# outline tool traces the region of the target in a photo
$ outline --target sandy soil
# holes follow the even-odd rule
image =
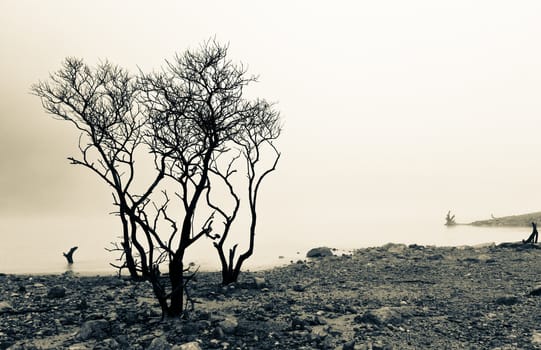
[[[240,284],[222,288],[218,273],[200,273],[191,290],[195,302],[195,309],[186,320],[160,320],[160,309],[152,297],[149,285],[115,277],[80,277],[67,274],[56,276],[0,275],[0,348],[24,349],[208,349],[541,349],[541,295],[539,268],[541,252],[536,246],[517,244],[443,248],[389,244],[383,247],[363,249],[350,254],[296,262],[284,267],[253,273],[242,273]]]

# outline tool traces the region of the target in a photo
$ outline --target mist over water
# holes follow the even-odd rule
[[[304,258],[308,249],[319,246],[327,246],[345,251],[364,247],[377,246],[390,242],[398,243],[445,246],[473,245],[490,242],[518,241],[528,236],[531,230],[527,227],[507,228],[462,226],[448,227],[443,225],[443,213],[441,217],[422,220],[410,217],[393,220],[383,217],[360,220],[357,227],[346,230],[337,230],[333,232],[278,232],[272,233],[262,227],[256,238],[255,254],[244,264],[244,269],[261,269],[284,264]],[[47,216],[49,217],[4,218],[0,222],[0,231],[3,239],[0,248],[0,273],[60,273],[70,270],[83,274],[113,274],[117,271],[108,265],[119,255],[105,250],[115,238],[110,228],[116,224],[115,219],[108,216],[85,218]],[[220,267],[216,252],[209,240],[202,240],[188,250],[186,261],[193,262],[203,270],[217,271]],[[75,263],[70,267],[61,253],[76,245],[79,247],[74,256]]]
[[[64,272],[67,267],[62,253],[76,245],[74,270],[83,273],[115,273],[108,265],[117,256],[104,250],[121,233],[117,217],[106,214],[114,210],[109,188],[86,169],[69,165],[67,156],[78,156],[78,132],[68,123],[58,122],[45,113],[38,98],[29,94],[29,87],[58,69],[65,56],[81,57],[91,66],[107,59],[134,72],[156,70],[177,53],[213,37],[230,45],[231,60],[245,63],[250,74],[259,75],[259,82],[246,92],[248,97],[260,97],[275,102],[283,117],[284,131],[277,143],[282,155],[277,170],[264,180],[258,205],[258,228],[254,256],[246,262],[246,268],[268,267],[305,257],[306,250],[321,245],[343,249],[353,249],[390,242],[441,245],[458,245],[521,240],[529,235],[531,228],[444,227],[445,215],[450,209],[461,222],[539,211],[541,103],[541,20],[541,2],[531,1],[516,3],[459,0],[450,2],[411,1],[327,3],[307,1],[245,4],[160,2],[156,4],[99,1],[88,4],[65,0],[52,2],[34,1],[0,1],[0,43],[9,49],[0,62],[0,94],[0,272],[35,273]],[[187,261],[193,260],[204,269],[219,269],[217,255],[209,241],[203,241],[188,250]]]

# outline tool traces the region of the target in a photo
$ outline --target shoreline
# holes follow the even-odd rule
[[[0,348],[23,349],[45,348],[86,349],[163,349],[152,345],[162,344],[164,349],[181,349],[181,345],[196,342],[200,349],[358,349],[452,349],[475,348],[500,349],[529,348],[541,346],[541,331],[535,311],[541,307],[541,296],[534,295],[541,277],[537,274],[541,251],[537,246],[510,243],[502,245],[486,244],[476,246],[446,247],[392,244],[360,249],[348,254],[303,260],[267,270],[241,273],[239,283],[228,287],[221,287],[219,272],[200,272],[190,289],[195,302],[195,309],[186,320],[161,320],[161,313],[147,282],[135,283],[128,279],[111,276],[87,277],[69,274],[51,275],[0,275]],[[57,297],[48,297],[54,287],[64,288],[64,295]],[[103,330],[87,333],[89,324],[101,324]]]
[[[330,247],[334,255],[344,255],[353,254],[358,251],[381,248],[388,246],[421,246],[431,248],[456,248],[460,249],[467,248],[481,248],[485,247],[496,246],[505,242],[497,244],[496,242],[485,242],[476,244],[454,245],[419,245],[415,243],[411,244],[389,242],[384,244],[351,249],[340,249]],[[78,272],[71,269],[67,269],[63,271],[51,272],[5,272],[0,270],[0,275],[26,276],[30,277],[35,276],[60,276],[66,274],[71,274],[78,277],[114,277],[118,276],[117,270],[106,270],[84,271]],[[246,269],[244,268],[240,271],[253,272],[261,272],[287,266],[299,260],[303,260],[307,259],[305,251],[304,254],[297,254],[297,256],[278,256],[276,260],[280,263],[272,264],[270,263]],[[215,268],[204,268],[199,270],[200,273],[218,273],[222,270],[219,267]],[[162,275],[167,274],[166,270],[162,270]],[[127,274],[123,274],[122,277],[127,277]],[[77,266],[77,261],[75,261],[74,266]],[[460,224],[463,225],[470,225],[468,224]],[[518,240],[516,243],[519,244]]]

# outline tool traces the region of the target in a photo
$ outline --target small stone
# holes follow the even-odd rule
[[[11,312],[13,309],[12,305],[9,302],[5,301],[0,301],[0,314],[4,313]]]
[[[381,248],[386,250],[390,253],[396,253],[400,254],[404,252],[407,248],[408,247],[404,244],[388,243],[384,245]]]
[[[237,319],[233,316],[227,316],[226,319],[218,323],[218,326],[222,328],[223,332],[226,334],[233,334],[235,331],[238,325],[238,323]]]
[[[121,345],[114,339],[110,338],[107,338],[98,344],[99,346],[99,348],[104,349],[112,350],[121,349]]]
[[[536,285],[529,294],[533,296],[537,296],[541,295],[541,284],[537,285]]]
[[[79,339],[86,340],[93,338],[98,339],[102,339],[106,337],[110,332],[110,327],[109,322],[103,319],[98,320],[93,320],[87,321],[82,325],[78,335]]]
[[[342,347],[343,350],[354,350],[355,346],[355,340],[351,340],[351,341],[344,343]]]
[[[325,257],[334,255],[331,249],[327,247],[317,247],[319,248],[315,248],[311,249],[308,251],[306,256],[309,258],[314,258]]]
[[[257,289],[261,289],[265,287],[266,285],[266,280],[264,278],[260,277],[254,277],[254,284]]]
[[[300,284],[296,284],[293,286],[293,290],[297,292],[303,292],[305,289],[305,287]]]
[[[167,342],[166,338],[162,336],[163,337],[154,338],[148,347],[147,350],[171,350],[171,345]]]
[[[218,339],[223,339],[225,336],[225,334],[222,328],[218,326],[214,329],[212,334],[213,338]]]
[[[84,300],[82,300],[77,304],[77,308],[81,310],[84,310],[88,308],[88,304],[87,304],[86,300],[82,299]]]
[[[519,298],[517,296],[511,295],[505,295],[498,297],[495,301],[495,303],[499,305],[506,305],[508,306],[516,304],[519,302]]]
[[[187,335],[191,335],[198,334],[200,330],[198,323],[193,322],[189,322],[182,325],[182,333]]]
[[[537,346],[541,346],[541,331],[533,331],[532,334],[531,341],[533,345],[537,347]]]
[[[177,345],[173,346],[171,350],[202,350],[202,349],[198,342],[194,341],[192,342],[186,343],[181,345]]]
[[[294,330],[304,330],[305,328],[306,322],[302,319],[298,317],[293,317],[292,320],[291,325],[291,329]]]
[[[60,286],[54,286],[48,290],[47,297],[50,298],[61,298],[65,297],[66,291],[66,289]]]
[[[398,324],[402,321],[402,317],[400,313],[394,308],[386,307],[381,308],[372,310],[365,312],[361,317],[357,316],[355,319],[356,322],[361,323],[370,323],[378,325],[394,324]]]

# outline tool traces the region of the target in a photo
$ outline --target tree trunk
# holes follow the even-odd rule
[[[137,271],[135,262],[132,253],[131,248],[129,245],[129,241],[125,240],[122,244],[124,251],[126,262],[126,266],[132,279],[139,279],[139,275]]]
[[[133,256],[130,243],[129,228],[127,220],[125,216],[124,212],[122,212],[123,208],[121,206],[121,212],[120,214],[122,223],[123,233],[123,240],[122,245],[125,256],[126,262],[126,266],[132,279],[138,279],[139,277],[136,266]]]
[[[74,247],[72,247],[67,253],[63,253],[64,256],[67,260],[68,264],[73,264],[73,255],[74,251],[79,247],[76,246]]]
[[[173,317],[178,317],[182,315],[183,311],[184,288],[183,261],[183,253],[181,254],[175,254],[172,261],[169,266],[169,273],[171,284],[172,291],[171,292],[171,299],[170,306],[168,312],[168,316]]]

